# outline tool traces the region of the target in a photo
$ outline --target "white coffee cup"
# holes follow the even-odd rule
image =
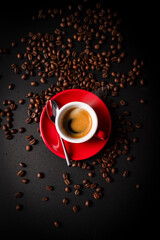
[[[62,107],[60,109],[57,114],[55,121],[55,124],[57,131],[62,138],[67,141],[73,143],[82,143],[87,141],[92,138],[95,134],[97,130],[98,124],[98,120],[97,115],[93,108],[89,105],[83,102],[74,101],[66,104]],[[85,136],[78,138],[74,138],[67,135],[66,135],[61,126],[61,122],[64,115],[70,108],[81,108],[85,110],[90,114],[92,121],[92,125],[90,130]]]

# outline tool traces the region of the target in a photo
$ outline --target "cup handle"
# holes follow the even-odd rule
[[[106,138],[106,133],[105,132],[101,130],[97,130],[96,134],[95,132],[95,137],[100,138],[98,139],[105,140]]]

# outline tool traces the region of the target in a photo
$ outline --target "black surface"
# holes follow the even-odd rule
[[[120,65],[118,71],[123,71],[132,61],[136,56],[140,59],[144,59],[145,64],[142,76],[147,84],[142,88],[138,86],[120,91],[120,95],[117,99],[118,102],[122,97],[129,102],[127,109],[131,110],[132,114],[131,118],[134,122],[141,121],[144,127],[131,136],[138,136],[141,140],[131,148],[130,155],[134,155],[134,161],[129,163],[122,157],[118,160],[116,166],[118,173],[113,176],[113,182],[108,184],[103,180],[97,166],[96,169],[96,175],[93,181],[104,187],[104,196],[101,200],[93,201],[93,206],[89,208],[84,207],[85,200],[93,198],[91,192],[83,190],[83,194],[78,197],[74,196],[73,185],[77,183],[82,183],[82,179],[87,178],[87,170],[76,168],[67,168],[65,161],[56,156],[51,152],[47,148],[40,138],[37,132],[37,124],[26,125],[28,101],[23,105],[18,105],[17,109],[14,114],[14,128],[25,127],[27,131],[23,134],[17,134],[12,141],[6,140],[1,127],[0,130],[0,197],[1,201],[0,208],[0,216],[1,220],[0,229],[0,235],[7,237],[11,235],[15,237],[20,235],[24,239],[39,238],[60,239],[73,239],[96,240],[101,238],[106,239],[144,239],[145,236],[152,240],[157,231],[156,225],[158,206],[158,174],[158,111],[159,107],[158,102],[158,86],[157,82],[158,74],[158,69],[156,66],[156,60],[158,48],[157,33],[156,29],[157,13],[156,6],[147,5],[143,6],[136,4],[117,5],[112,3],[107,4],[119,12],[123,20],[123,27],[122,31],[125,37],[125,46],[128,56],[122,70]],[[27,81],[22,81],[19,75],[14,74],[10,68],[11,63],[18,63],[22,61],[16,59],[17,52],[25,51],[20,43],[16,48],[10,48],[10,45],[11,41],[19,42],[22,36],[27,36],[29,31],[37,32],[40,31],[44,32],[51,31],[57,25],[49,20],[41,21],[43,20],[32,21],[31,16],[38,10],[27,3],[26,7],[16,6],[14,8],[5,6],[1,9],[0,20],[0,47],[9,47],[11,52],[6,55],[0,55],[0,108],[3,108],[2,101],[5,99],[13,99],[17,104],[19,99],[24,98],[29,91],[34,91],[33,87],[30,86]],[[62,176],[63,172],[69,172],[72,180],[72,192],[68,194],[63,191],[65,187]],[[25,147],[27,143],[25,136],[31,133],[39,142],[33,148],[32,152],[26,152]],[[31,181],[27,184],[23,184],[17,174],[20,169],[19,165],[20,161],[26,163],[26,177]],[[34,90],[40,92],[50,86],[51,82],[49,80],[47,85],[40,85]],[[63,225],[57,230],[53,225],[54,220],[59,220]],[[122,174],[125,169],[130,170],[130,176],[126,179],[122,178]],[[76,214],[71,210],[74,204],[80,205],[80,211]],[[70,200],[68,206],[62,205],[62,199],[67,196]],[[53,185],[55,189],[51,192],[46,192],[45,185]],[[14,194],[19,191],[23,193],[23,197],[19,199],[14,199]],[[19,203],[23,204],[24,208],[22,211],[16,211],[15,206]],[[145,105],[139,104],[139,99],[143,97],[149,102]],[[43,179],[38,179],[36,176],[38,172],[43,172],[45,175]],[[15,89],[9,91],[7,86],[11,83],[15,83]],[[48,202],[42,202],[42,197],[46,195],[50,198]],[[135,186],[138,182],[142,185],[142,189],[137,190]],[[91,162],[98,157],[96,156],[86,161]],[[58,4],[64,6],[65,3],[60,1]],[[0,124],[3,125],[3,119]]]

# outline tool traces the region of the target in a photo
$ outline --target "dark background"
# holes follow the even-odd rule
[[[159,177],[158,166],[158,144],[159,138],[158,131],[159,119],[158,114],[159,86],[158,81],[159,73],[157,65],[159,52],[157,19],[158,15],[157,6],[151,2],[140,5],[136,1],[119,5],[113,0],[111,4],[103,2],[103,6],[117,10],[123,20],[122,31],[125,37],[125,48],[128,53],[125,63],[130,64],[134,58],[144,59],[145,65],[143,74],[146,84],[142,89],[138,86],[121,91],[118,99],[122,98],[127,99],[129,105],[127,109],[131,109],[133,121],[141,121],[144,127],[132,136],[138,135],[141,141],[132,147],[130,154],[134,156],[134,161],[129,163],[121,157],[117,162],[118,173],[114,175],[113,183],[108,184],[102,179],[97,166],[96,175],[93,181],[104,187],[104,198],[94,201],[92,208],[86,208],[83,203],[93,195],[88,191],[84,191],[82,195],[76,197],[73,190],[68,194],[63,191],[65,187],[62,176],[63,172],[70,173],[73,184],[82,183],[82,179],[87,178],[87,171],[77,168],[67,168],[65,161],[50,152],[39,137],[36,124],[26,125],[28,101],[23,105],[19,105],[14,115],[14,128],[25,127],[27,131],[23,134],[17,134],[12,141],[7,141],[1,128],[0,129],[0,202],[0,216],[1,220],[0,229],[0,234],[6,237],[10,236],[28,239],[33,238],[63,238],[91,240],[100,238],[107,239],[141,239],[147,237],[151,240],[157,234],[158,200]],[[34,90],[28,83],[21,80],[19,75],[14,74],[10,68],[10,63],[20,63],[16,58],[16,53],[25,51],[20,43],[17,48],[10,48],[11,41],[20,42],[20,38],[27,35],[29,31],[38,32],[52,31],[56,25],[56,21],[52,26],[52,20],[38,20],[33,22],[31,18],[41,8],[65,7],[66,2],[62,1],[42,6],[33,4],[27,1],[22,7],[22,3],[10,5],[5,4],[0,11],[0,47],[9,47],[10,54],[0,56],[0,108],[4,108],[1,102],[5,99],[13,99],[17,104],[19,99],[24,98],[28,92]],[[27,185],[23,184],[16,174],[20,169],[19,165],[20,161],[26,163],[26,178],[31,179]],[[39,142],[31,152],[26,152],[25,147],[27,143],[25,137],[31,133]],[[40,85],[35,91],[40,92],[50,86],[51,81],[46,85]],[[78,204],[81,208],[79,212],[75,214],[72,210],[73,204]],[[57,230],[53,225],[54,220],[59,220],[63,225]],[[127,179],[122,178],[122,173],[127,168],[131,173]],[[19,199],[14,199],[14,193],[23,191],[23,197]],[[68,206],[63,206],[62,201],[65,196],[71,200]],[[15,206],[19,203],[23,204],[24,208],[21,212],[15,210]],[[55,189],[51,192],[46,192],[45,185],[53,185]],[[139,98],[145,98],[149,102],[145,105],[139,104]],[[36,178],[37,172],[43,172],[46,176],[42,179]],[[15,83],[15,89],[11,91],[7,90],[10,83]],[[49,202],[42,202],[42,197],[48,195]],[[134,187],[139,182],[143,187],[138,190]],[[97,156],[86,161],[91,163]],[[92,6],[93,2],[89,1],[87,4]]]

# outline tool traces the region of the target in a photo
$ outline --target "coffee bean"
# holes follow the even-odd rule
[[[66,185],[70,185],[71,184],[69,179],[65,179],[64,182]]]
[[[54,225],[57,229],[58,228],[60,227],[60,223],[58,221],[54,221]]]
[[[52,186],[46,186],[46,190],[49,191],[53,191],[54,187]]]
[[[31,151],[32,150],[32,146],[31,145],[27,145],[26,147],[26,151]]]
[[[90,207],[92,205],[92,201],[91,200],[87,200],[85,203],[86,208],[87,207]]]
[[[26,164],[22,162],[20,162],[19,165],[21,167],[26,167]]]
[[[16,198],[20,198],[24,195],[23,194],[22,192],[18,192],[14,194],[14,197]]]
[[[88,172],[88,176],[90,177],[94,177],[94,173],[92,172]]]
[[[42,197],[42,201],[46,202],[47,201],[49,200],[47,196],[43,196],[45,197]]]
[[[17,204],[16,206],[16,210],[19,211],[21,211],[23,209],[23,205],[21,204]]]
[[[37,173],[37,178],[42,179],[40,178],[44,178],[44,174],[42,172],[38,172],[40,173]]]
[[[22,179],[22,183],[26,184],[29,183],[29,179]]]
[[[95,50],[99,50],[100,48],[100,44],[95,44],[94,46]]]
[[[98,198],[99,200],[101,196],[100,192],[94,192],[93,197],[97,200]]]
[[[76,212],[80,211],[79,210],[79,207],[76,205],[73,206],[73,211]]]
[[[14,84],[9,84],[8,87],[9,90],[12,90],[14,88]]]
[[[17,175],[18,177],[22,177],[27,173],[23,170],[20,170],[21,171],[18,171]]]
[[[80,184],[76,184],[75,186],[74,184],[74,188],[78,190],[82,187],[81,186]]]
[[[63,173],[63,178],[64,180],[69,178],[69,174],[67,173]]]
[[[19,133],[21,133],[25,132],[25,128],[22,127],[18,129]]]
[[[77,196],[80,194],[80,190],[76,189],[74,193],[75,193],[76,197]]]
[[[65,192],[69,193],[71,190],[71,188],[70,187],[66,187],[65,190]]]
[[[30,84],[32,86],[38,86],[38,82],[36,81],[31,81]]]
[[[129,173],[128,169],[127,171],[126,169],[123,173],[123,177],[128,177]]]
[[[136,129],[137,128],[138,129],[142,128],[142,124],[138,122],[135,124]]]
[[[20,99],[19,102],[19,104],[24,104],[25,102],[25,100],[24,99]]]
[[[136,189],[140,189],[141,187],[141,185],[140,184],[136,184]]]
[[[69,203],[69,199],[67,198],[63,198],[62,203],[63,201],[63,204],[67,205]]]

